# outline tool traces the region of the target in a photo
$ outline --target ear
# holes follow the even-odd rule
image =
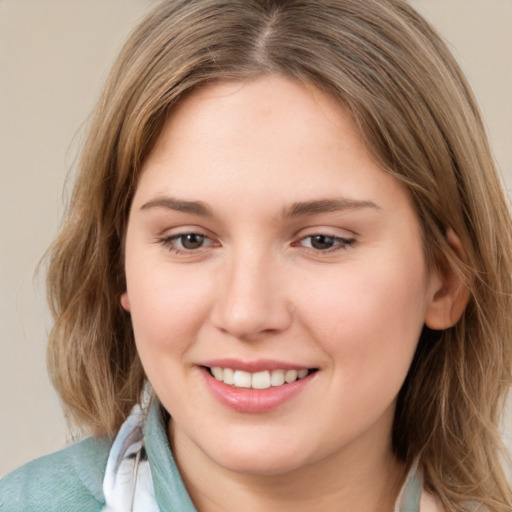
[[[456,324],[461,317],[468,302],[470,295],[469,289],[461,277],[447,264],[443,268],[431,273],[429,286],[430,288],[429,299],[425,315],[425,323],[430,329],[437,330],[442,330],[451,327]],[[448,228],[446,238],[448,243],[463,262],[466,258],[459,238],[451,228]]]
[[[121,305],[125,311],[130,312],[130,304],[127,292],[124,292],[121,296],[120,303],[121,301]]]

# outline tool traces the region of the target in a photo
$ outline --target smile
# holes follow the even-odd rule
[[[314,370],[304,369],[280,369],[260,371],[253,373],[241,370],[235,370],[231,368],[211,367],[209,370],[212,376],[218,381],[231,386],[238,388],[255,389],[260,390],[267,389],[271,387],[277,387],[292,383],[305,377]]]
[[[225,406],[239,413],[261,414],[270,412],[279,408],[301,394],[317,380],[318,368],[293,367],[293,365],[276,361],[261,361],[247,362],[235,361],[226,359],[213,361],[199,365],[206,386],[217,400]]]

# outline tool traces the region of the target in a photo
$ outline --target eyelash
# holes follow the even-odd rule
[[[346,250],[354,244],[356,240],[352,237],[351,239],[328,234],[322,233],[315,234],[311,234],[301,238],[295,245],[300,244],[306,240],[321,239],[328,239],[334,245],[325,249],[320,249],[313,247],[307,247],[301,246],[316,253],[317,254],[327,254],[341,250]]]
[[[185,232],[158,239],[158,242],[162,244],[163,247],[167,249],[171,252],[178,255],[183,254],[191,254],[205,248],[203,245],[195,249],[188,249],[183,247],[183,242],[181,245],[181,249],[175,246],[176,242],[182,239],[182,242],[185,237],[190,236],[201,237],[204,241],[209,240],[211,243],[211,239],[207,236],[201,233],[190,231],[192,232]],[[215,245],[214,243],[209,245]]]
[[[157,241],[170,252],[179,255],[189,255],[198,252],[203,249],[220,245],[211,240],[208,236],[198,232],[181,232],[167,237],[159,238]],[[316,254],[327,254],[343,250],[347,250],[357,241],[353,238],[345,238],[324,233],[317,233],[302,237],[291,245],[301,247]],[[209,241],[209,245],[202,245],[193,249],[183,247],[183,239],[188,236],[200,237],[203,241]],[[309,247],[302,244],[305,240],[311,240],[316,239],[323,239],[328,243],[332,243],[332,246],[324,249],[315,248],[310,245]],[[176,242],[179,242],[181,238],[181,248],[176,247]]]

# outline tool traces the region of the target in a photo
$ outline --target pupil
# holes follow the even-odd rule
[[[321,250],[322,249],[328,249],[332,247],[334,242],[334,238],[330,236],[321,235],[317,235],[317,236],[312,237],[311,244],[313,248]]]
[[[196,249],[201,247],[204,241],[204,236],[199,234],[191,233],[186,235],[182,236],[181,241],[182,244],[185,249]]]

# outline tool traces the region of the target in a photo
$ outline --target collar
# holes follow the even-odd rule
[[[135,406],[127,420],[123,424],[112,446],[107,464],[103,486],[106,503],[102,512],[169,512],[173,511],[186,512],[197,512],[186,489],[174,459],[168,443],[162,408],[157,400],[153,400],[146,415],[139,406]],[[433,502],[432,498],[422,492],[423,484],[422,475],[418,465],[418,460],[414,460],[395,504],[394,512],[430,512],[436,508],[430,508]]]

